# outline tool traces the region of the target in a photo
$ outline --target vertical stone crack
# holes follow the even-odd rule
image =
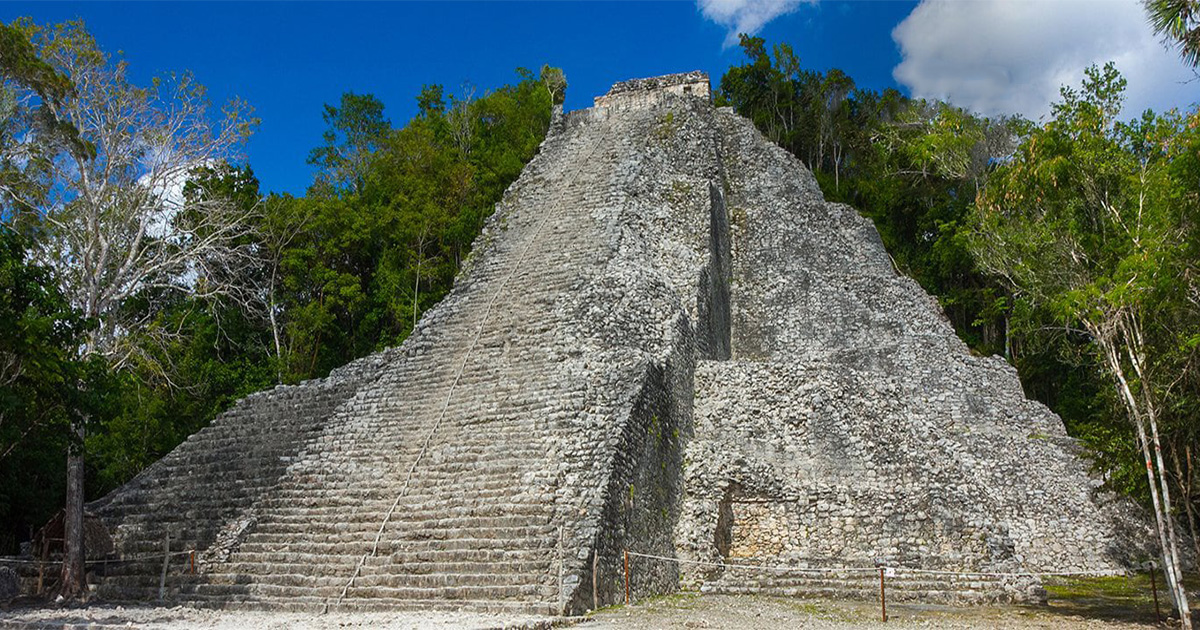
[[[731,257],[730,227],[722,190],[715,182],[709,182],[709,257],[707,265],[701,273],[698,301],[698,337],[697,350],[700,359],[729,360],[731,356],[731,329],[730,282],[732,270]]]

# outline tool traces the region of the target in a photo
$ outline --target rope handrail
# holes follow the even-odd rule
[[[384,531],[400,502],[406,493],[416,469],[426,453],[433,436],[440,427],[445,417],[446,412],[467,365],[481,337],[484,328],[488,322],[493,308],[501,293],[503,293],[508,283],[522,265],[533,245],[539,240],[542,230],[552,217],[559,213],[565,194],[565,190],[555,197],[551,212],[544,213],[531,236],[525,244],[499,285],[490,297],[470,345],[464,355],[436,419],[433,425],[427,433],[420,450],[410,466],[403,484],[393,503],[386,514],[376,534],[371,550],[363,555],[357,564],[353,574],[338,596],[336,602],[340,604],[359,575],[368,558],[375,556]],[[601,143],[596,143],[589,149],[582,163],[587,163]],[[328,599],[323,606],[323,613],[328,612],[329,604]]]

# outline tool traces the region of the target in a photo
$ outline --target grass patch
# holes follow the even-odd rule
[[[732,226],[742,232],[746,231],[748,223],[748,217],[747,212],[744,208],[737,206],[729,208],[729,218]]]
[[[1051,599],[1068,600],[1108,599],[1133,603],[1152,602],[1152,594],[1148,575],[1143,574],[1127,577],[1119,576],[1097,577],[1059,577],[1046,579],[1045,587]],[[1165,582],[1159,585],[1165,589]]]
[[[694,608],[701,594],[694,592],[677,592],[668,594],[653,596],[641,601],[641,603],[647,606],[662,607],[676,609],[690,609]]]
[[[654,132],[660,141],[667,141],[675,135],[679,125],[676,119],[673,111],[668,113],[660,119],[657,127]]]

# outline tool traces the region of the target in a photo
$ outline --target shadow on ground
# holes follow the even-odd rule
[[[749,595],[710,595],[678,594],[596,611],[581,628],[588,630],[692,630],[696,629],[781,630],[895,630],[939,628],[945,630],[1154,630],[1155,624],[1117,619],[1091,619],[1061,608],[1055,609],[1045,606],[959,606],[906,603],[887,606],[888,620],[882,621],[879,602],[779,598]]]
[[[1163,575],[1158,572],[1152,589],[1150,575],[1146,573],[1119,577],[1098,577],[1076,578],[1060,577],[1048,579],[1045,584],[1048,595],[1048,605],[1037,607],[1041,611],[1067,616],[1082,617],[1101,620],[1152,623],[1175,616]],[[1200,582],[1194,574],[1185,578],[1184,583],[1192,607],[1194,623],[1200,624],[1200,611],[1195,610],[1200,596]],[[1157,591],[1158,609],[1156,614],[1155,593]]]

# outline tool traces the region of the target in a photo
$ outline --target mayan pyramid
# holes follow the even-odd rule
[[[171,602],[304,609],[456,608],[549,614],[573,613],[624,599],[623,551],[705,564],[633,556],[633,597],[692,587],[729,592],[854,593],[848,574],[805,574],[801,568],[874,566],[997,572],[1114,568],[1120,538],[1059,418],[1024,396],[1014,371],[1002,359],[972,357],[927,293],[894,270],[873,226],[850,207],[825,202],[810,171],[730,110],[712,107],[707,76],[692,73],[619,83],[592,108],[557,117],[539,153],[498,205],[450,294],[423,318],[403,346],[359,360],[322,379],[250,395],[129,483],[89,506],[109,526],[121,558],[98,574],[99,594],[113,601],[158,598],[162,559],[138,560],[171,548],[165,595]],[[1022,597],[1028,582],[982,577],[962,579],[898,581],[899,595]],[[734,563],[797,566],[798,572],[757,573],[720,566]]]

